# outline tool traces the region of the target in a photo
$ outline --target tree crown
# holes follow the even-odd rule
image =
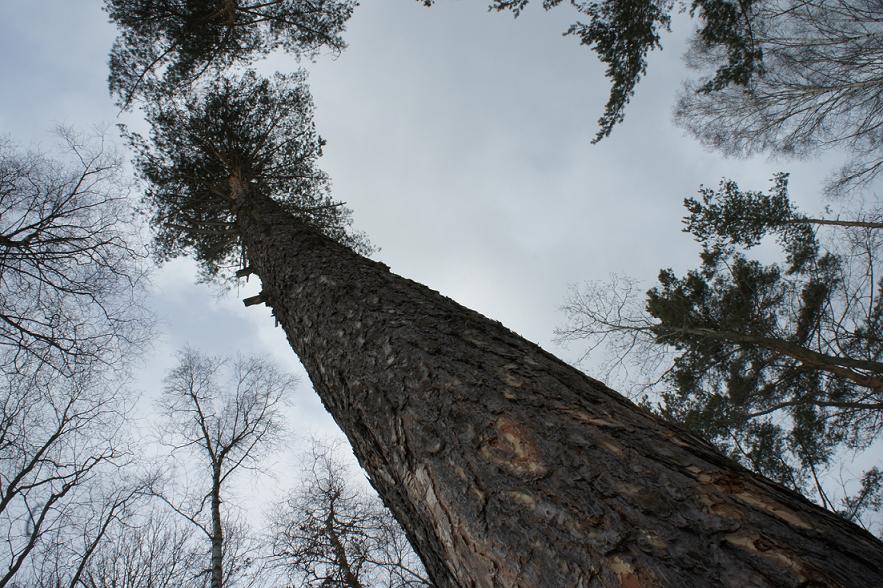
[[[120,31],[110,55],[110,89],[124,108],[139,96],[150,98],[167,93],[169,89],[188,85],[207,72],[218,72],[236,62],[249,62],[280,47],[298,56],[312,56],[325,46],[337,52],[345,46],[340,36],[356,4],[353,0],[105,0],[105,9]]]
[[[883,488],[879,468],[871,468],[862,476],[860,492],[837,503],[830,501],[818,479],[846,452],[867,449],[883,431],[883,303],[879,256],[882,224],[871,214],[856,220],[809,218],[792,205],[787,193],[787,175],[778,173],[769,192],[742,191],[736,183],[725,179],[717,190],[700,188],[700,197],[686,199],[685,229],[702,245],[700,266],[681,276],[669,268],[659,272],[658,283],[640,301],[637,287],[628,282],[577,289],[566,305],[570,324],[557,332],[563,340],[588,340],[592,347],[611,340],[619,364],[631,353],[636,366],[651,379],[643,389],[645,404],[716,444],[733,458],[779,482],[803,492],[816,494],[823,505],[860,523],[863,510],[879,508]],[[749,258],[749,249],[774,236],[786,254],[785,263],[766,263]],[[820,239],[816,227],[834,224],[838,239]]]
[[[312,120],[313,106],[303,72],[264,79],[250,70],[236,76],[212,78],[199,88],[181,96],[167,96],[146,106],[146,116],[151,125],[150,142],[131,132],[128,137],[137,150],[136,164],[147,185],[144,201],[151,213],[156,255],[161,260],[192,252],[207,277],[217,277],[221,269],[237,265],[242,254],[236,230],[233,191],[246,187],[249,193],[266,195],[276,200],[284,209],[331,238],[365,253],[371,250],[364,236],[350,231],[351,211],[330,197],[328,176],[316,166],[324,144]]]

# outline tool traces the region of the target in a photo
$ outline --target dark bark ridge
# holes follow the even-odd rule
[[[322,401],[349,438],[360,461],[386,503],[395,512],[438,586],[883,586],[883,542],[766,479],[754,475],[721,456],[708,444],[666,423],[502,326],[422,285],[390,273],[387,267],[358,255],[311,230],[267,198],[240,192],[232,204],[249,263],[262,280],[263,295],[304,365]]]

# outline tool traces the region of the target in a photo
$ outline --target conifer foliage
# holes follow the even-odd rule
[[[340,35],[357,2],[351,0],[105,0],[105,9],[112,21],[120,27],[120,34],[110,54],[110,89],[122,106],[128,106],[139,96],[154,97],[192,82],[208,71],[220,71],[233,64],[247,62],[281,48],[297,56],[311,57],[324,47],[339,52],[345,45]]]
[[[273,197],[286,210],[332,238],[363,252],[370,249],[363,235],[350,231],[350,210],[330,197],[328,176],[316,166],[324,143],[317,133],[312,118],[313,104],[302,72],[289,75],[276,74],[272,79],[263,79],[250,70],[238,76],[212,78],[195,91],[182,95],[169,95],[144,104],[146,116],[151,125],[150,143],[134,133],[128,136],[137,149],[140,172],[147,183],[145,200],[151,209],[157,255],[163,260],[190,253],[199,261],[206,276],[217,276],[220,269],[241,264],[241,247],[234,225],[235,216],[230,198],[232,177],[247,184],[250,190]]]
[[[561,339],[595,343],[605,337],[615,342],[621,356],[636,352],[642,359],[661,358],[661,363],[644,363],[662,415],[711,440],[738,461],[779,482],[813,496],[823,505],[857,521],[865,508],[880,508],[880,473],[875,467],[864,474],[860,492],[842,503],[830,500],[820,482],[826,470],[835,467],[841,451],[865,449],[879,437],[883,424],[883,283],[874,277],[880,275],[881,226],[879,216],[869,213],[850,220],[806,217],[789,201],[787,175],[778,173],[769,192],[741,190],[736,183],[725,179],[717,189],[701,188],[699,198],[686,199],[685,228],[701,246],[701,266],[682,276],[665,268],[642,303],[621,283],[613,288],[591,287],[575,290],[565,306],[569,323],[557,331]],[[766,263],[749,257],[748,250],[773,237],[785,253],[782,263]],[[820,240],[818,228],[824,226],[834,236]]]

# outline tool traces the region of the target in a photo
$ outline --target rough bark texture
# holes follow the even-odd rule
[[[869,586],[883,586],[883,544],[864,531],[815,506],[799,496],[732,463],[701,440],[671,426],[495,322],[419,284],[390,273],[386,266],[366,259],[307,229],[267,199],[242,194],[234,206],[248,259],[262,280],[264,293],[324,403],[348,437],[382,498],[398,517],[438,586]]]

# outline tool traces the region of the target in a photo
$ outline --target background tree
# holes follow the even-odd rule
[[[90,146],[71,132],[61,130],[69,162],[56,161],[38,153],[23,153],[8,142],[0,143],[0,352],[3,372],[12,373],[26,364],[33,369],[33,359],[63,373],[72,374],[79,364],[94,362],[122,365],[128,350],[137,348],[149,334],[149,321],[139,301],[143,279],[143,253],[137,245],[128,191],[122,177],[120,159],[107,151],[100,140]]]
[[[227,584],[232,572],[240,572],[245,557],[230,554],[231,541],[224,539],[231,529],[222,513],[222,493],[231,476],[239,470],[258,467],[260,458],[278,441],[282,426],[280,408],[284,399],[293,389],[296,381],[267,362],[254,357],[241,357],[231,362],[222,358],[208,357],[189,349],[180,352],[178,364],[167,377],[160,405],[161,411],[167,420],[162,428],[162,438],[174,451],[189,450],[204,467],[197,483],[202,487],[197,491],[189,490],[182,499],[173,497],[168,489],[161,489],[156,492],[172,509],[195,525],[207,538],[211,548],[209,577],[211,588],[220,588]]]
[[[205,586],[205,550],[198,547],[194,527],[174,514],[167,511],[147,507],[129,514],[123,524],[113,526],[88,561],[78,585],[87,588],[201,588]]]
[[[881,216],[873,213],[852,220],[807,217],[794,208],[787,195],[787,175],[779,174],[769,193],[743,191],[732,181],[723,181],[717,191],[702,187],[699,199],[686,199],[686,228],[702,246],[702,266],[680,278],[671,270],[660,271],[659,285],[648,291],[642,304],[632,283],[624,282],[575,289],[564,308],[569,323],[556,332],[562,340],[588,341],[591,348],[611,340],[617,361],[639,360],[663,416],[708,439],[739,462],[779,482],[817,498],[820,504],[858,522],[865,509],[880,507],[881,475],[876,466],[864,474],[857,495],[832,503],[822,485],[823,472],[836,464],[844,449],[859,451],[878,440],[883,424],[883,284],[880,280]],[[764,264],[746,257],[745,251],[774,235],[786,253],[785,263]],[[824,247],[817,238],[816,227],[831,225],[838,231]]]
[[[120,433],[126,413],[123,390],[97,369],[80,370],[72,376],[39,368],[29,372],[21,370],[0,378],[0,524],[5,539],[0,566],[0,586],[15,585],[51,577],[58,578],[57,586],[72,585],[109,525],[122,516],[140,493],[138,485],[126,482],[125,469],[134,456]]]
[[[272,565],[296,586],[319,587],[338,586],[352,588],[370,587],[403,588],[431,586],[419,559],[412,549],[402,529],[376,496],[354,489],[348,478],[351,474],[343,462],[334,456],[332,447],[314,443],[305,465],[306,480],[272,514],[270,534]]]
[[[53,581],[54,586],[73,585],[107,529],[122,517],[141,494],[137,484],[127,482],[127,470],[135,454],[121,430],[131,404],[124,386],[127,362],[150,334],[150,321],[139,302],[143,281],[142,255],[129,205],[127,185],[122,178],[120,160],[107,150],[100,138],[89,143],[68,130],[60,130],[66,151],[64,160],[55,160],[37,152],[23,152],[8,141],[0,144],[0,528],[6,539],[0,562],[0,586]]]
[[[194,252],[210,272],[242,246],[247,270],[260,276],[263,290],[256,300],[266,302],[273,310],[324,403],[348,437],[374,485],[406,531],[436,585],[451,586],[476,582],[541,585],[657,583],[705,585],[724,577],[748,584],[781,584],[814,581],[846,584],[877,579],[883,546],[870,535],[775,484],[745,471],[703,442],[632,405],[622,397],[496,323],[364,257],[317,230],[292,203],[290,193],[309,188],[317,156],[306,90],[246,75],[230,80],[207,80],[190,94],[151,103],[146,109],[152,142],[140,146],[138,162],[161,235],[178,210],[188,211],[193,221],[181,228],[167,255]],[[212,248],[201,232],[219,223],[229,232],[223,248]]]
[[[220,71],[236,62],[251,61],[280,47],[298,56],[312,56],[324,46],[338,52],[345,47],[340,35],[356,4],[353,0],[105,0],[105,8],[110,18],[120,29],[120,34],[111,51],[109,80],[111,91],[123,107],[127,107],[139,93],[149,97],[192,82],[207,71]]]
[[[883,142],[880,131],[883,120],[883,105],[879,97],[883,89],[883,11],[877,2],[865,0],[777,0],[753,2],[748,16],[753,43],[763,62],[762,71],[746,83],[716,87],[711,77],[721,59],[720,50],[703,43],[694,43],[687,60],[704,78],[687,84],[677,104],[675,115],[677,121],[704,144],[730,155],[744,156],[759,153],[804,157],[832,148],[843,148],[849,155],[848,163],[830,180],[828,191],[835,193],[870,184],[883,168]]]

